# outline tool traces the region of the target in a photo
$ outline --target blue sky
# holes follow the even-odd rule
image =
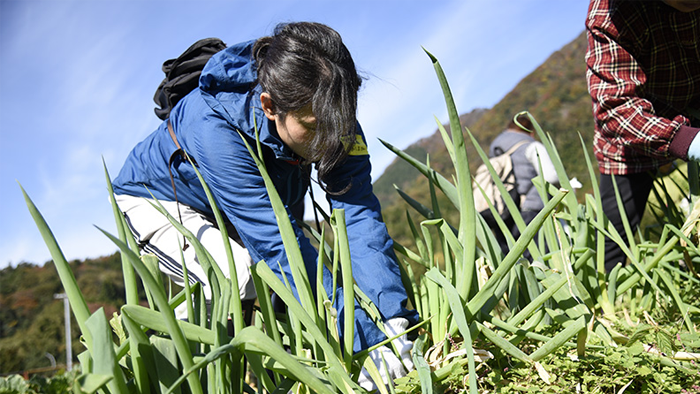
[[[375,180],[394,157],[376,139],[381,138],[401,148],[431,134],[436,128],[435,117],[446,122],[446,110],[434,71],[422,47],[434,54],[443,65],[460,112],[492,106],[549,56],[583,32],[588,0],[402,0],[359,0],[177,1],[0,0],[0,268],[25,261],[42,265],[51,257],[29,214],[17,182],[21,184],[44,215],[68,260],[108,255],[117,250],[95,226],[114,233],[114,221],[105,185],[103,159],[111,175],[116,176],[130,148],[156,128],[160,120],[154,114],[153,94],[163,76],[160,66],[165,59],[175,57],[200,37],[218,37],[230,44],[269,34],[277,23],[304,20],[326,23],[341,34],[358,67],[369,77],[359,95],[358,117],[368,137]]]

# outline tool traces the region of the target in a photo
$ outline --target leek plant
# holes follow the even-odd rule
[[[340,343],[336,309],[321,285],[321,277],[308,278],[297,242],[283,204],[276,192],[261,160],[249,145],[268,187],[298,292],[298,299],[294,296],[286,278],[279,279],[263,261],[251,268],[260,307],[256,313],[254,325],[245,328],[240,300],[233,295],[239,293],[232,253],[227,254],[231,278],[225,277],[219,267],[193,234],[186,229],[156,201],[155,208],[162,212],[193,246],[212,286],[212,298],[208,308],[199,286],[187,286],[178,294],[168,294],[159,274],[155,257],[151,255],[140,256],[138,249],[115,202],[108,172],[104,169],[117,223],[118,237],[101,230],[121,250],[126,293],[133,294],[140,280],[147,292],[148,306],[140,306],[136,297],[129,296],[121,311],[109,320],[101,309],[91,314],[65,258],[42,215],[23,189],[27,205],[49,249],[81,330],[86,351],[79,355],[82,373],[76,381],[76,387],[85,392],[196,393],[288,392],[351,393],[364,391],[357,383],[360,369],[364,366],[376,382],[381,382],[379,371],[367,355],[370,349],[352,355],[353,319],[351,312],[344,327],[344,343]],[[380,321],[378,313],[353,284],[343,211],[335,211],[330,218],[335,238],[332,252],[321,241],[319,264],[329,263],[335,277],[340,271],[345,300],[352,303],[357,297],[367,308],[369,314]],[[287,305],[286,316],[276,315],[271,306],[270,291],[274,291]],[[176,320],[174,308],[187,301],[188,321]],[[206,184],[205,188],[221,230],[226,227]],[[256,385],[246,380],[244,372],[248,367],[256,378]],[[310,280],[317,281],[319,291],[314,295],[311,291]],[[229,336],[227,326],[230,319],[234,336]],[[380,392],[388,393],[386,386],[380,383]],[[228,243],[228,235],[222,230],[223,242]],[[385,345],[395,338],[390,338],[374,347]],[[349,304],[346,310],[354,311],[354,304]],[[318,239],[326,238],[323,232]]]
[[[478,368],[495,356],[475,345],[486,342],[535,371],[546,384],[556,380],[541,362],[560,348],[573,349],[580,358],[592,350],[622,346],[636,341],[615,330],[617,323],[639,319],[663,300],[682,310],[684,329],[693,334],[699,308],[680,298],[679,287],[698,285],[700,210],[697,164],[688,164],[687,175],[672,179],[680,193],[661,186],[655,190],[655,214],[668,220],[650,232],[618,234],[603,215],[598,187],[593,181],[593,194],[578,202],[552,140],[528,113],[557,170],[562,188],[556,189],[539,177],[533,180],[546,206],[527,226],[499,179],[495,179],[521,234],[516,240],[491,206],[510,247],[505,255],[487,225],[474,208],[472,182],[465,145],[471,141],[482,161],[489,162],[470,131],[461,127],[447,80],[437,59],[428,53],[443,91],[450,120],[451,134],[437,123],[455,170],[451,181],[425,163],[382,141],[389,149],[418,169],[429,181],[431,203],[427,207],[398,189],[407,204],[425,219],[417,223],[407,214],[417,250],[395,244],[409,300],[422,316],[412,354],[416,371],[386,386],[366,351],[352,354],[354,301],[358,302],[381,326],[379,312],[354,284],[343,211],[324,214],[333,236],[307,228],[319,243],[318,277],[308,277],[288,216],[260,157],[260,147],[247,146],[265,180],[298,291],[295,297],[286,278],[278,278],[264,261],[251,268],[259,303],[251,326],[244,325],[232,252],[226,262],[214,261],[194,236],[156,202],[156,206],[194,247],[212,287],[212,302],[207,306],[200,286],[187,284],[180,292],[168,291],[161,278],[154,255],[141,255],[115,200],[106,166],[105,173],[117,226],[117,236],[101,230],[121,251],[127,302],[115,316],[106,316],[101,309],[91,314],[58,243],[36,206],[22,188],[29,209],[49,249],[81,331],[86,350],[79,356],[81,372],[75,383],[76,391],[111,393],[344,393],[365,392],[356,382],[361,368],[366,368],[383,394],[416,391],[431,393],[456,370],[467,369],[465,384],[471,394],[479,391]],[[333,294],[325,294],[320,274],[325,264],[344,291],[346,324],[339,328],[337,312],[333,307]],[[603,267],[603,234],[617,240],[631,262],[606,273]],[[690,373],[698,373],[698,367],[671,354],[658,352],[656,358]],[[458,218],[443,217],[436,195],[440,191],[459,211]],[[230,248],[222,216],[200,175],[222,233],[222,242]],[[288,305],[285,314],[275,314],[270,297],[273,291]],[[680,213],[677,194],[690,194],[688,214]],[[188,308],[188,321],[177,320],[173,310],[184,302]],[[140,305],[136,290],[140,284],[146,289],[147,305]],[[542,327],[557,326],[559,331],[544,336]],[[224,276],[218,264],[229,264],[230,278]],[[411,264],[427,269],[420,279]],[[592,180],[593,164],[582,148]],[[311,292],[311,283],[316,283],[317,293]],[[228,333],[229,320],[233,327],[233,336]],[[532,260],[521,257],[528,250]],[[249,370],[255,379],[246,378]],[[389,343],[391,338],[373,348]]]
[[[435,384],[435,370],[466,363],[453,355],[467,354],[469,393],[477,393],[475,357],[484,354],[472,346],[478,338],[485,340],[515,359],[532,366],[545,382],[550,382],[551,376],[538,361],[561,347],[575,349],[579,357],[583,357],[588,349],[625,345],[630,340],[615,330],[615,324],[631,313],[637,318],[663,298],[682,311],[685,329],[692,334],[696,330],[694,321],[698,308],[681,299],[678,287],[697,285],[700,278],[693,268],[700,260],[697,238],[700,231],[700,205],[698,201],[697,163],[688,163],[690,177],[679,176],[673,182],[679,191],[675,199],[661,183],[655,190],[657,221],[667,218],[653,241],[640,233],[637,238],[628,224],[626,234],[618,234],[602,212],[601,199],[595,180],[593,195],[586,195],[583,202],[578,201],[572,190],[567,174],[552,140],[526,111],[555,166],[562,188],[556,189],[540,176],[532,180],[546,206],[526,227],[515,203],[488,162],[488,158],[470,131],[460,125],[447,80],[437,59],[428,52],[442,87],[450,119],[451,136],[438,121],[438,126],[455,171],[452,182],[430,167],[429,157],[424,163],[386,142],[381,142],[429,179],[431,206],[426,206],[399,189],[399,193],[409,205],[425,219],[417,225],[407,213],[417,252],[400,245],[395,246],[410,284],[409,297],[427,323],[426,339],[416,343],[431,349],[419,351],[431,354],[432,369],[418,363],[421,388]],[[515,240],[492,204],[491,210],[508,242],[509,253],[503,254],[487,224],[474,209],[472,179],[466,174],[468,159],[464,141],[466,133],[480,158],[488,167],[521,234]],[[608,274],[604,268],[603,235],[611,237],[625,250],[631,265],[617,267]],[[458,210],[457,223],[450,223],[454,218],[442,217],[435,190],[439,189]],[[683,215],[677,206],[679,193],[694,203],[691,214]],[[538,329],[553,324],[563,327],[557,334],[548,337],[537,333]],[[528,355],[517,345],[526,338],[540,346]],[[425,279],[417,283],[413,265],[425,267]],[[594,175],[592,164],[581,141],[585,159],[592,179]],[[629,299],[638,300],[633,311],[623,309]],[[697,367],[678,362],[678,366],[697,374]],[[674,354],[658,355],[667,363]],[[522,257],[526,250],[532,255],[531,261]]]

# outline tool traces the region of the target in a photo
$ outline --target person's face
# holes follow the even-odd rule
[[[295,153],[303,158],[308,159],[309,157],[308,151],[316,129],[316,119],[311,110],[310,106],[301,109],[301,110],[282,115],[275,113],[273,109],[271,97],[266,93],[261,93],[261,100],[262,107],[266,116],[270,121],[274,121],[280,139]]]
[[[682,12],[691,12],[700,9],[700,0],[663,0],[666,4]]]

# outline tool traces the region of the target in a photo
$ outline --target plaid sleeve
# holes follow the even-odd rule
[[[592,0],[587,21],[588,50],[586,55],[588,88],[592,99],[596,129],[594,145],[601,172],[619,174],[639,172],[655,168],[661,163],[673,159],[669,155],[669,146],[673,137],[686,118],[670,119],[658,116],[652,103],[638,93],[644,92],[648,76],[632,54],[627,49],[641,48],[647,41],[648,29],[639,29],[643,24],[641,7],[625,10],[625,25],[620,25],[619,18],[615,19],[618,24],[613,24],[607,0]],[[621,45],[617,40],[622,30],[641,32],[634,38],[638,41]]]

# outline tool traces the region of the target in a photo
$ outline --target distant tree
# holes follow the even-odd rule
[[[64,306],[61,301],[54,299],[54,295],[64,291],[51,260],[42,266],[26,263],[0,270],[0,373],[8,373],[49,366],[50,362],[47,353],[51,354],[59,364],[65,362],[66,347],[64,321]],[[120,255],[116,253],[108,256],[92,259],[70,261],[70,265],[91,311],[103,307],[109,316],[124,303],[125,298]],[[71,321],[72,345],[72,352],[74,356],[83,351],[78,326],[72,317]],[[145,299],[142,288],[139,294]]]

